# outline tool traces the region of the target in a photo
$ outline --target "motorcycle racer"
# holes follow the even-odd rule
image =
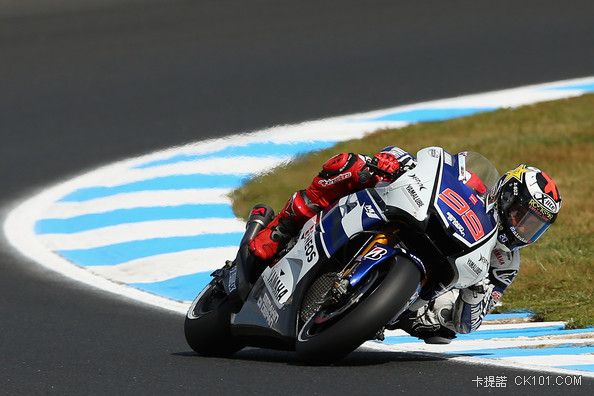
[[[471,286],[460,290],[440,290],[428,301],[420,301],[389,324],[388,328],[401,328],[428,343],[449,343],[456,333],[468,333],[477,329],[485,315],[492,310],[517,275],[520,263],[519,249],[536,241],[556,219],[561,203],[559,192],[553,180],[539,169],[522,164],[502,176],[491,194],[494,205],[492,213],[498,224],[497,244],[491,253],[488,277]],[[416,166],[416,159],[409,153],[397,147],[389,146],[372,156],[350,153],[341,153],[329,159],[323,166],[321,171],[306,189],[295,192],[274,219],[249,242],[250,252],[262,261],[269,262],[299,230],[307,220],[340,198],[361,189],[372,187],[381,182],[390,182]],[[470,172],[463,182],[481,195],[488,193],[485,185],[474,173]]]

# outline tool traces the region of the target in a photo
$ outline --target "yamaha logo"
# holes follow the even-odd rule
[[[372,205],[364,205],[364,210],[368,217],[376,219],[379,219],[379,217],[376,213]]]
[[[411,197],[413,201],[419,208],[423,206],[424,206],[424,204],[422,200],[420,198],[417,193],[411,185],[407,185],[405,189]]]
[[[283,296],[285,296],[289,291],[285,284],[281,281],[280,277],[285,274],[284,273],[281,268],[280,273],[274,270],[270,272],[270,273],[266,280],[276,300],[280,302]]]

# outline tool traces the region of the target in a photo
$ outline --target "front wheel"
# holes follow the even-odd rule
[[[193,350],[202,355],[211,356],[228,356],[238,351],[243,347],[232,335],[230,331],[230,318],[232,311],[232,306],[224,291],[220,290],[217,286],[211,283],[198,295],[192,304],[186,316],[184,329],[187,343]]]
[[[296,347],[297,357],[304,361],[312,363],[328,363],[339,360],[351,352],[368,339],[372,339],[379,329],[387,323],[398,312],[404,307],[416,290],[421,278],[421,272],[409,259],[397,256],[384,273],[379,269],[369,275],[366,282],[362,282],[352,294],[361,293],[359,298],[348,301],[349,306],[345,307],[344,303],[329,307],[324,307],[314,314],[301,328],[297,338]]]

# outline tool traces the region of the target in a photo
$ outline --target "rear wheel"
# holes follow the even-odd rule
[[[354,350],[366,340],[373,339],[378,330],[388,322],[396,313],[402,309],[416,290],[422,275],[418,269],[409,259],[397,256],[388,268],[379,268],[370,274],[342,299],[337,303],[323,306],[306,321],[299,331],[296,344],[296,351],[299,359],[312,363],[328,363],[341,359]]]
[[[243,345],[238,342],[232,335],[230,331],[230,316],[232,312],[232,307],[225,292],[221,290],[211,282],[193,302],[186,316],[184,329],[186,340],[190,347],[195,351],[200,354],[208,356],[229,356],[243,348]]]

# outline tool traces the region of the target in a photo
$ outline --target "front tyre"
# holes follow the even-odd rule
[[[342,308],[337,307],[336,311],[332,312],[326,308],[317,312],[301,328],[296,341],[296,350],[298,359],[311,363],[328,363],[339,360],[354,350],[368,339],[372,339],[376,332],[404,307],[416,290],[421,278],[421,272],[409,259],[398,256],[387,271],[384,276],[375,276],[367,281],[373,283],[363,286],[369,288],[359,301],[325,327],[317,326],[315,322],[321,322],[321,316],[329,317]]]
[[[184,329],[187,343],[194,351],[202,355],[209,356],[228,356],[238,351],[243,347],[232,335],[230,331],[230,316],[232,312],[232,306],[228,299],[226,294],[211,283],[198,295],[192,304],[186,316]]]

